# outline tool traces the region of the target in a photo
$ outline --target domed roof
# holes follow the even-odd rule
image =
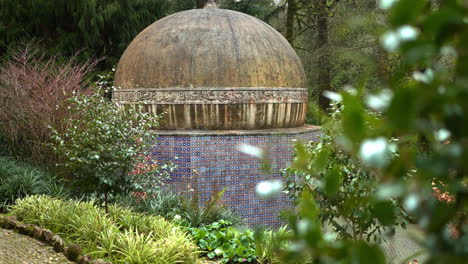
[[[267,24],[251,16],[239,12],[215,8],[204,8],[177,13],[155,22],[140,33],[129,45],[119,61],[115,76],[115,86],[119,88],[113,93],[113,100],[126,104],[143,104],[146,111],[156,114],[165,113],[161,129],[208,129],[215,130],[284,128],[302,126],[304,123],[308,96],[305,75],[301,62],[294,50],[283,36]]]
[[[157,88],[189,86],[206,87],[306,87],[305,74],[300,60],[293,49],[284,37],[269,25],[251,16],[236,11],[214,8],[205,8],[186,11],[174,14],[157,21],[145,29],[133,40],[124,53],[118,65],[115,80],[116,86],[126,89],[141,88]]]

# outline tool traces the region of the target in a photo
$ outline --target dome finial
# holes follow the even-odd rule
[[[214,0],[209,0],[205,3],[204,8],[218,8],[218,6]]]

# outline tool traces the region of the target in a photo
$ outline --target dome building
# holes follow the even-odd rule
[[[289,204],[285,197],[279,197],[264,203],[255,196],[255,185],[262,180],[280,177],[279,172],[267,175],[260,170],[258,157],[250,156],[242,151],[242,145],[262,148],[276,170],[287,166],[292,159],[292,143],[294,139],[306,141],[315,139],[319,132],[317,127],[304,125],[308,97],[304,69],[298,56],[284,37],[269,25],[251,16],[239,12],[217,8],[210,4],[205,8],[181,12],[165,17],[146,28],[132,41],[120,59],[115,76],[115,86],[119,88],[113,93],[113,100],[126,104],[143,104],[146,111],[156,114],[163,114],[163,121],[152,153],[157,160],[172,160],[179,165],[170,182],[177,191],[196,191],[201,202],[208,200],[212,194],[225,188],[225,202],[245,217],[252,224],[278,224],[275,213]]]

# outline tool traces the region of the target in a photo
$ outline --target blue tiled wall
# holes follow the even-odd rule
[[[156,141],[152,152],[154,157],[161,161],[173,161],[178,167],[172,174],[168,183],[171,189],[189,195],[198,193],[199,201],[203,204],[210,199],[211,195],[226,188],[223,201],[235,211],[246,219],[247,223],[253,226],[278,226],[284,223],[277,217],[281,210],[291,208],[290,202],[285,194],[271,200],[263,200],[256,197],[255,188],[258,182],[269,179],[281,179],[280,169],[287,167],[293,159],[293,145],[297,142],[306,142],[314,140],[319,136],[319,130],[313,130],[305,133],[297,134],[236,135],[189,136],[185,135],[175,136],[159,136]],[[273,169],[273,174],[262,173],[260,162],[258,158],[240,152],[237,147],[242,144],[249,144],[263,149],[267,155]]]

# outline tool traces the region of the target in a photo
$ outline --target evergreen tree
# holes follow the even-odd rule
[[[123,51],[136,34],[153,22],[167,14],[171,6],[171,2],[166,0],[36,0],[32,1],[24,0],[13,1],[9,0],[0,0],[0,56],[4,54],[8,48],[17,46],[18,42],[28,42],[35,40],[40,42],[53,52],[58,52],[64,55],[72,55],[79,51],[82,57],[86,59],[91,57],[98,58],[107,57],[106,65],[114,64]]]

